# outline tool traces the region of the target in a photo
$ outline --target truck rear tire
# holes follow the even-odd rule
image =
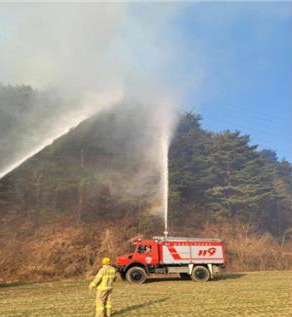
[[[132,267],[127,271],[126,276],[127,281],[132,284],[142,284],[146,281],[147,277],[146,273],[144,269],[140,267]]]
[[[187,273],[179,273],[180,276],[182,280],[190,280],[191,278],[189,274]]]
[[[200,282],[205,282],[209,280],[211,276],[209,271],[206,267],[202,266],[195,266],[193,269],[191,276],[191,278],[193,281]]]

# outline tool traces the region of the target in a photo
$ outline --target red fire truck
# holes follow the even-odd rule
[[[167,237],[155,237],[151,240],[138,240],[134,243],[135,249],[133,253],[129,253],[122,256],[117,257],[116,262],[117,266],[122,278],[131,283],[141,284],[145,282],[147,278],[150,274],[179,274],[182,279],[191,279],[195,281],[204,282],[214,278],[214,276],[220,272],[220,269],[225,267],[225,252],[222,240],[216,239],[185,238]]]

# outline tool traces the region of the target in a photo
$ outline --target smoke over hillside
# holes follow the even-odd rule
[[[174,5],[153,16],[152,25],[143,23],[154,13],[145,6],[145,13],[133,14],[133,8],[125,4],[67,4],[17,5],[1,4],[1,16],[3,20],[0,41],[1,56],[0,61],[0,130],[0,150],[1,154],[0,169],[0,177],[2,177],[84,120],[113,106],[121,113],[120,107],[127,102],[141,110],[140,115],[144,117],[150,129],[155,131],[165,139],[169,139],[173,130],[175,106],[180,98],[181,89],[177,86],[175,90],[172,81],[175,68],[168,70],[167,65],[176,56],[169,56],[165,53],[170,49],[174,52],[171,37],[167,43],[158,34],[156,28],[164,33],[165,27],[171,21]],[[157,150],[161,145],[161,138],[152,139],[151,144],[143,148],[144,154],[155,152],[158,165],[161,159]],[[148,135],[147,125],[145,131],[137,136],[136,144],[144,142],[142,134]],[[156,106],[144,106],[151,104]]]

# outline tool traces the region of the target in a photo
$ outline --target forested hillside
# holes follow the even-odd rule
[[[21,279],[79,275],[90,270],[103,254],[114,256],[124,251],[130,239],[139,235],[149,236],[162,233],[161,203],[158,188],[160,176],[158,166],[153,165],[153,158],[147,155],[149,140],[155,139],[157,132],[154,128],[145,134],[147,122],[143,108],[131,104],[123,107],[104,112],[86,121],[0,180],[0,274],[4,279],[23,278]],[[256,145],[251,145],[249,137],[237,131],[225,131],[221,133],[212,133],[201,128],[201,116],[191,113],[182,113],[169,152],[169,173],[170,181],[169,204],[169,220],[171,233],[192,236],[210,236],[223,238],[227,245],[229,269],[234,270],[280,269],[291,267],[292,225],[292,165],[286,161],[279,161],[275,152],[268,150],[259,151]],[[24,92],[24,87],[10,88],[17,97]],[[30,99],[36,98],[33,90],[25,89]],[[17,112],[23,107],[23,102],[13,104]]]
[[[227,218],[232,222],[238,222],[251,225],[259,231],[267,231],[276,236],[280,235],[292,225],[291,200],[292,189],[291,164],[286,161],[278,161],[276,153],[270,150],[257,151],[257,145],[250,145],[250,138],[246,135],[242,135],[237,131],[227,131],[217,134],[205,131],[200,128],[200,118],[192,114],[183,115],[170,151],[171,166],[170,170],[172,212],[185,216],[202,216],[211,221],[219,221]]]

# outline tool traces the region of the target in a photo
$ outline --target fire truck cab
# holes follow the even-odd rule
[[[155,237],[150,240],[137,240],[135,243],[135,249],[133,253],[129,253],[122,256],[117,257],[116,264],[121,275],[121,277],[131,283],[143,284],[147,278],[151,274],[179,274],[182,279],[191,279],[195,281],[205,282],[213,278],[225,265],[225,252],[221,240],[217,239],[183,238],[169,237]]]

